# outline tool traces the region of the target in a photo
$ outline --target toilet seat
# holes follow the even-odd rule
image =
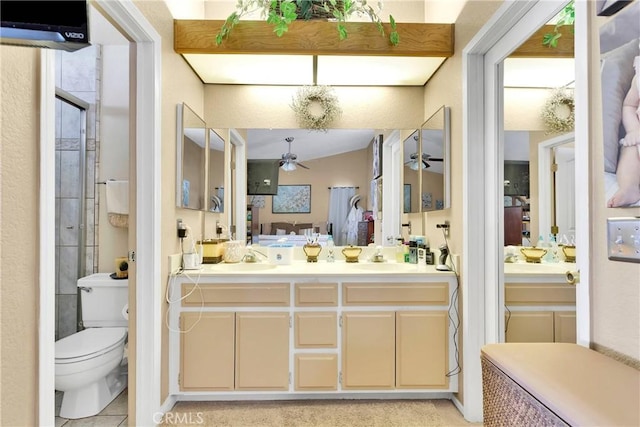
[[[55,342],[55,364],[61,364],[74,363],[94,358],[109,352],[123,343],[127,335],[127,328],[122,327],[89,328],[73,334]]]

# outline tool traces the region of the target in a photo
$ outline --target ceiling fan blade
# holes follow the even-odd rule
[[[306,166],[301,163],[297,162],[295,162],[297,166],[299,166],[306,169],[310,169],[310,168]]]
[[[442,161],[445,159],[441,158],[437,158],[429,157],[428,160],[431,161]]]

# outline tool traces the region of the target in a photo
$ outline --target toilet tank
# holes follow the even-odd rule
[[[77,282],[81,297],[82,313],[82,318],[84,327],[128,327],[128,322],[127,312],[128,306],[128,279],[112,279],[109,273],[96,273],[79,279]]]

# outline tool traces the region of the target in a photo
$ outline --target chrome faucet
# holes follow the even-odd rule
[[[243,257],[243,261],[246,263],[253,263],[258,262],[258,255],[262,256],[264,259],[268,259],[268,256],[260,251],[254,249],[250,244],[246,246],[246,252],[244,256]]]

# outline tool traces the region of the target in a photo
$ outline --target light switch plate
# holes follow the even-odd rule
[[[621,217],[617,218],[607,218],[607,235],[608,257],[611,260],[640,263],[640,217]]]

